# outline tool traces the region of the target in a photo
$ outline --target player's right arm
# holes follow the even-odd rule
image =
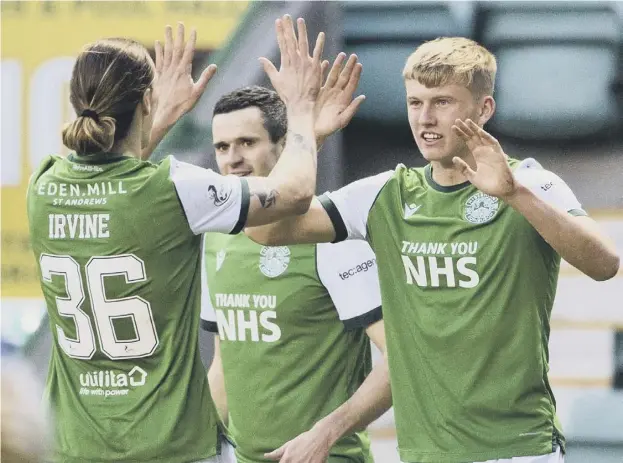
[[[304,213],[308,209],[314,194],[316,185],[317,155],[316,139],[314,129],[314,113],[315,103],[319,93],[322,79],[322,70],[321,57],[324,44],[324,33],[319,33],[312,55],[310,55],[305,21],[301,18],[297,19],[298,39],[295,34],[293,22],[288,14],[276,21],[277,38],[281,54],[281,63],[279,71],[267,58],[259,58],[273,86],[286,106],[288,125],[285,147],[269,176],[264,178],[248,178],[250,197],[249,211],[246,223],[250,226],[268,224],[288,216]]]
[[[287,15],[276,21],[277,37],[281,54],[281,66],[279,70],[266,58],[260,58],[275,89],[286,105],[288,124],[285,147],[270,175],[264,178],[249,177],[245,178],[224,177],[208,170],[196,168],[176,163],[184,168],[170,173],[192,231],[196,234],[212,231],[230,233],[238,233],[244,225],[254,226],[268,224],[293,215],[304,213],[308,209],[316,187],[317,158],[314,125],[314,110],[322,79],[321,56],[324,43],[324,33],[319,34],[312,56],[310,55],[305,22],[301,19],[297,20],[298,38],[295,34],[292,19]]]
[[[327,193],[313,199],[308,211],[304,214],[288,218],[269,225],[246,228],[245,233],[254,241],[261,244],[270,246],[330,242],[338,242],[348,239],[367,239],[367,226],[368,214],[381,190],[392,176],[394,171],[387,171],[380,174],[356,181],[334,192]]]

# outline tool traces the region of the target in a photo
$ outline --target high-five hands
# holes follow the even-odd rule
[[[364,94],[352,99],[357,88],[362,72],[362,65],[358,61],[358,57],[354,54],[350,56],[344,65],[346,54],[341,52],[335,60],[320,92],[316,103],[315,114],[315,131],[317,142],[322,143],[329,135],[346,127],[351,120],[365,98]],[[329,65],[328,61],[323,61],[323,72]]]
[[[171,26],[165,26],[165,42],[163,47],[159,41],[155,42],[155,59],[157,78],[154,85],[154,92],[157,99],[157,109],[156,114],[166,118],[170,121],[176,121],[195,106],[210,80],[216,72],[216,65],[210,63],[195,83],[192,78],[192,62],[195,51],[197,36],[196,30],[192,29],[187,42],[185,42],[185,29],[183,23],[178,23],[175,40],[173,39]]]
[[[260,60],[274,88],[289,109],[302,105],[307,106],[314,105],[320,90],[322,77],[321,60],[325,39],[324,32],[318,35],[312,55],[309,54],[309,47],[306,24],[302,17],[297,20],[298,39],[295,33],[292,19],[289,15],[285,15],[275,21],[278,43],[281,54],[281,63],[278,71],[271,61],[263,57]]]
[[[196,105],[210,80],[216,72],[216,65],[210,64],[202,73],[196,83],[192,78],[192,62],[195,50],[197,36],[196,30],[192,29],[187,42],[185,42],[185,29],[183,23],[178,23],[175,40],[174,40],[171,26],[166,25],[164,48],[159,40],[155,42],[155,55],[156,77],[153,88],[153,99],[155,110],[149,145],[143,148],[141,159],[147,159],[172,126]]]

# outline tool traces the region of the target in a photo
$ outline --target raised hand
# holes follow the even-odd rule
[[[362,66],[355,54],[351,55],[345,65],[346,53],[340,53],[336,58],[316,101],[315,114],[315,124],[314,128],[318,144],[322,143],[331,134],[347,126],[363,101],[365,100],[365,95],[360,95],[353,99],[353,95],[357,88],[362,72]],[[328,61],[323,62],[323,68],[328,67]]]
[[[185,114],[193,108],[203,93],[209,81],[216,72],[216,65],[210,64],[202,73],[196,83],[192,78],[192,62],[195,50],[197,35],[196,30],[192,29],[187,42],[185,42],[185,29],[183,23],[178,23],[175,40],[173,39],[171,26],[165,26],[165,42],[163,47],[159,41],[155,42],[155,59],[157,77],[154,87],[154,93],[158,103],[154,120],[154,126],[165,125],[170,127]]]
[[[325,38],[324,33],[319,33],[312,55],[309,54],[309,46],[305,21],[301,18],[297,19],[298,39],[295,33],[293,21],[289,15],[285,15],[281,18],[276,20],[276,28],[278,44],[281,54],[281,62],[279,71],[268,58],[259,58],[273,86],[288,108],[301,104],[306,105],[314,105],[320,90],[322,76],[321,59]]]
[[[457,119],[452,127],[453,131],[465,142],[476,163],[476,170],[472,169],[466,162],[458,157],[453,158],[454,164],[476,188],[489,195],[505,200],[514,194],[517,189],[517,183],[508,164],[507,157],[497,140],[470,119],[464,121]]]

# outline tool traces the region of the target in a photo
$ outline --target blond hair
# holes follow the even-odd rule
[[[407,59],[403,72],[403,76],[406,80],[415,79],[427,87],[438,87],[453,84],[465,86],[476,96],[493,95],[494,85],[497,68],[496,60],[493,54],[473,40],[460,37],[443,37],[421,44]]]
[[[152,86],[155,74],[153,63],[145,47],[134,40],[122,38],[111,38],[97,41],[86,46],[78,57],[72,73],[70,85],[70,100],[78,118],[64,127],[62,137],[64,145],[79,155],[85,155],[101,152],[108,152],[116,142],[126,137],[130,128],[136,108],[141,101],[146,90]]]

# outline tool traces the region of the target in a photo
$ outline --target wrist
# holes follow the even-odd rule
[[[530,190],[526,187],[518,183],[511,192],[500,197],[500,199],[509,205],[514,208],[518,205]]]
[[[326,136],[316,135],[315,140],[316,138],[317,150],[319,151],[326,140],[327,138]]]
[[[175,124],[179,118],[176,119],[172,114],[169,115],[166,114],[162,115],[155,115],[150,133],[156,135],[162,135],[167,133]]]
[[[315,103],[312,101],[299,101],[295,102],[290,102],[286,104],[286,108],[288,116],[308,116],[313,117],[314,113]]]
[[[333,447],[337,442],[343,435],[344,427],[340,425],[340,420],[329,415],[317,422],[313,427],[314,432],[320,434],[321,438],[325,440],[329,448]]]

